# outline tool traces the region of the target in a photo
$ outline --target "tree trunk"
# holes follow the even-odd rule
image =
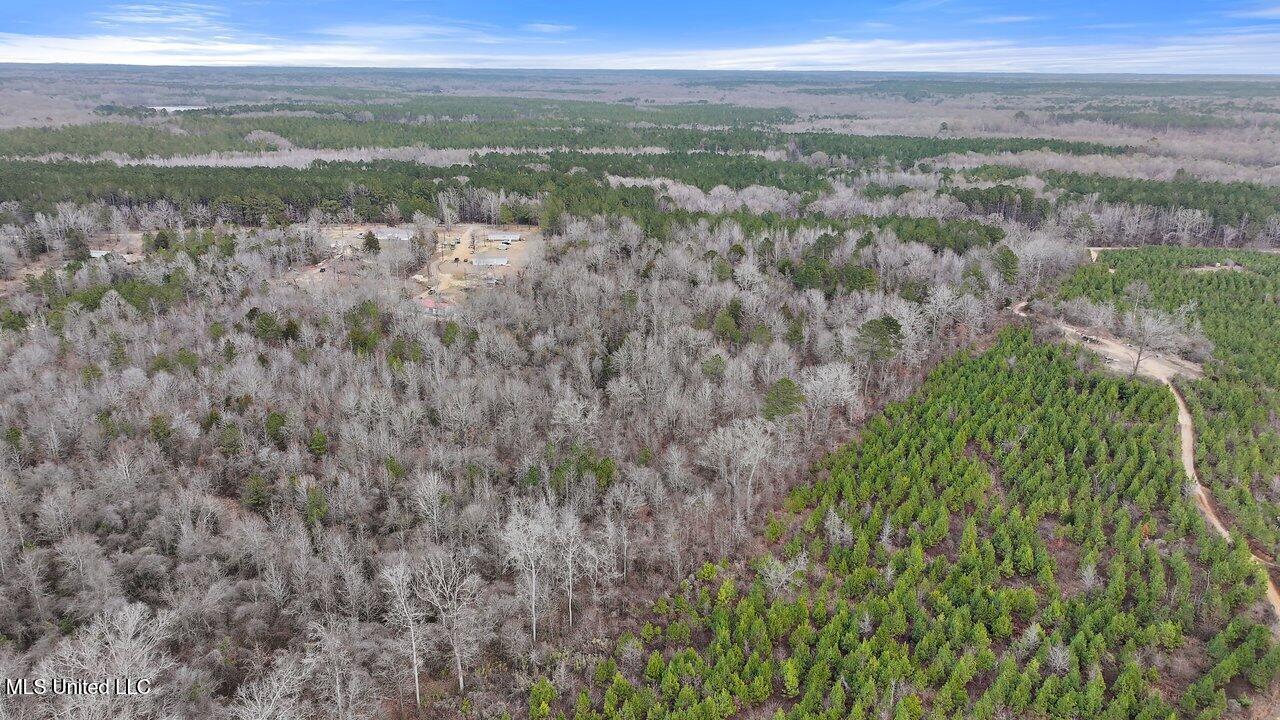
[[[571,629],[573,626],[573,610],[572,606],[573,596],[573,569],[572,564],[569,565],[567,576],[568,624]]]
[[[1131,380],[1137,374],[1143,354],[1144,345],[1138,345],[1134,364],[1130,374]]]
[[[412,617],[407,614],[411,645],[411,659],[415,692],[415,700],[417,708],[421,708],[421,696],[419,672],[416,633]]]
[[[334,673],[335,687],[335,695],[338,713],[338,717],[343,717],[342,705],[342,698],[340,676],[339,670],[335,663]]]
[[[462,663],[459,645],[459,641],[455,640],[453,644],[455,663],[457,673],[459,690],[460,694],[465,692]]]
[[[537,584],[536,579],[536,569],[531,566],[530,581],[530,601],[531,615],[532,641],[536,646],[537,615],[536,606],[536,588]]]

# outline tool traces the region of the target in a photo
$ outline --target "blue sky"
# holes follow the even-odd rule
[[[664,0],[580,2],[369,0],[208,0],[203,2],[50,0],[0,0],[0,62],[70,62],[155,64],[442,67],[506,67],[1055,72],[1280,73],[1280,0],[1257,2],[1105,2],[1089,0],[1039,2],[926,0],[888,2]]]

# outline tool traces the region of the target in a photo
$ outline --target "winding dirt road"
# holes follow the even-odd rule
[[[1195,430],[1192,416],[1181,393],[1173,383],[1173,378],[1180,376],[1195,378],[1202,375],[1201,366],[1181,358],[1144,353],[1137,369],[1138,374],[1158,380],[1170,390],[1176,402],[1180,439],[1180,453],[1185,472],[1191,484],[1190,491],[1195,503],[1212,529],[1228,542],[1233,541],[1230,531],[1217,512],[1208,491],[1200,482],[1195,465]],[[1137,358],[1136,350],[1117,338],[1101,333],[1091,334],[1061,319],[1047,318],[1028,312],[1026,302],[1020,302],[1011,308],[1015,314],[1041,324],[1049,324],[1063,332],[1068,341],[1083,345],[1100,355],[1114,369],[1127,373],[1131,371]],[[1266,596],[1276,618],[1280,622],[1280,591],[1267,568],[1277,568],[1275,563],[1251,551],[1251,557],[1263,569],[1267,584]],[[1273,632],[1280,636],[1280,626],[1273,624]]]

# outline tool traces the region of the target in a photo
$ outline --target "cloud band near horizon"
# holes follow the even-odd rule
[[[806,21],[793,23],[788,34],[753,32],[754,25],[727,27],[713,40],[683,41],[656,28],[639,32],[628,42],[601,39],[618,28],[558,20],[527,18],[476,22],[414,16],[413,21],[387,22],[387,18],[311,17],[301,10],[290,34],[255,30],[280,24],[252,22],[231,6],[143,0],[131,4],[97,7],[80,26],[41,27],[39,11],[0,30],[0,62],[150,65],[447,68],[942,71],[967,72],[1280,74],[1280,13],[1280,7],[1242,6],[1212,16],[1192,15],[1164,29],[1122,30],[1125,22],[1054,32],[1064,25],[1053,18],[1008,12],[982,14],[954,0],[905,0],[852,23]],[[926,24],[925,18],[949,12],[957,22]],[[815,27],[829,28],[822,36],[805,31]],[[14,32],[18,25],[30,26],[30,32]],[[567,19],[574,20],[573,10],[565,5]],[[918,28],[902,21],[920,19]]]

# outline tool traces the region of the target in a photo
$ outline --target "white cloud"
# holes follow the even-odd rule
[[[903,1],[889,7],[888,10],[892,12],[914,13],[932,10],[941,7],[950,3],[950,0],[903,0]]]
[[[94,14],[94,24],[110,28],[126,28],[130,26],[141,28],[164,28],[170,31],[185,31],[206,33],[212,31],[223,32],[229,29],[225,22],[225,13],[217,7],[197,3],[177,2],[157,2],[153,3],[129,3],[110,6]]]
[[[488,43],[498,43],[503,41],[502,36],[490,33],[482,29],[466,25],[440,22],[431,24],[419,23],[375,23],[363,24],[357,23],[329,26],[313,31],[318,35],[333,37],[341,41],[378,44],[382,42],[425,41],[449,41]]]
[[[1081,25],[1079,29],[1092,30],[1127,30],[1141,27],[1140,23],[1126,22],[1118,22],[1116,23],[1096,23]]]
[[[1020,15],[1000,15],[998,16],[989,16],[974,19],[972,22],[979,24],[1012,24],[1029,22],[1044,19],[1038,16]]]
[[[1235,11],[1228,13],[1229,16],[1243,18],[1265,19],[1272,20],[1280,20],[1280,6],[1271,6],[1269,7],[1262,7],[1246,10]]]
[[[575,26],[571,25],[554,23],[543,23],[529,23],[522,26],[523,29],[529,32],[548,34],[554,34],[568,32],[574,30]]]
[[[382,36],[384,42],[355,40],[364,30],[348,28],[347,34],[311,42],[295,38],[201,39],[185,35],[159,36],[147,34],[64,37],[0,33],[0,62],[43,62],[198,65],[289,65],[383,67],[485,67],[641,69],[946,71],[1035,72],[1280,73],[1280,32],[1256,32],[1161,38],[1148,43],[1040,44],[1000,40],[907,41],[883,39],[853,40],[837,36],[790,44],[721,48],[565,52],[563,46],[544,52],[530,50],[527,43],[515,38],[479,51],[452,43],[412,43]]]
[[[454,44],[472,43],[490,45],[497,45],[517,42],[513,34],[491,26],[455,21],[440,20],[428,23],[351,23],[328,26],[312,31],[313,35],[331,37],[340,42],[372,44],[376,49],[381,43],[400,43],[414,41],[423,43]],[[542,23],[522,25],[524,32],[535,33],[537,37],[525,35],[518,42],[526,44],[561,44],[562,40],[544,36],[568,32],[573,26]]]

